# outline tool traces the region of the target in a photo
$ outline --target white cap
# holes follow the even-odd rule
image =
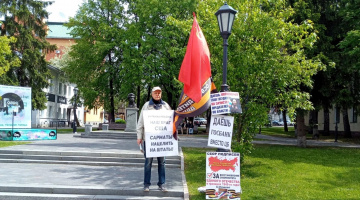
[[[160,87],[158,86],[152,88],[152,92],[159,90],[162,91]]]

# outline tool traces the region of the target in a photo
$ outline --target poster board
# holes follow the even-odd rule
[[[232,152],[207,152],[206,155],[206,199],[236,199],[240,200],[241,189],[240,182],[240,153]]]
[[[56,140],[57,138],[57,130],[53,129],[0,129],[0,140],[7,141],[20,141],[39,140]]]
[[[0,85],[0,97],[1,95],[0,104],[0,128],[31,128],[31,88],[29,87],[10,86],[4,85]],[[13,117],[13,112],[15,114]],[[14,124],[12,124],[13,122],[14,120]]]
[[[218,115],[232,113],[242,113],[242,109],[240,104],[240,100],[239,93],[237,92],[221,92],[219,93],[215,93],[211,94],[210,98],[211,100],[211,111],[212,115]]]
[[[209,135],[208,140],[208,146],[224,149],[231,149],[232,136],[233,128],[234,117],[232,116],[218,115],[212,115],[210,123]]]
[[[174,110],[144,110],[143,112],[144,122],[145,140],[146,156],[147,158],[151,157],[178,156],[178,142],[173,136],[173,122]]]

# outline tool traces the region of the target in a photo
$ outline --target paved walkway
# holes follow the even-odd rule
[[[79,165],[28,163],[1,163],[3,173],[0,173],[0,194],[2,189],[6,191],[11,190],[27,190],[28,187],[34,188],[38,187],[46,193],[55,193],[54,190],[59,192],[70,189],[79,190],[99,190],[103,189],[112,190],[127,190],[130,196],[142,194],[143,184],[143,167],[109,166],[95,166]],[[137,157],[143,156],[135,140],[123,139],[101,139],[73,137],[73,134],[59,134],[57,140],[47,140],[33,141],[29,144],[12,146],[3,148],[1,150],[36,151],[59,152],[79,152],[127,154]],[[183,169],[166,167],[166,184],[169,194],[183,192],[186,200],[188,195],[186,183]],[[180,136],[179,147],[207,147],[207,138],[201,138]],[[150,192],[148,197],[143,197],[143,199],[149,199],[156,196],[158,192],[156,184],[158,178],[157,168],[155,165],[152,170],[152,186],[150,186]],[[179,199],[170,196],[168,199]],[[2,193],[0,199],[3,199]],[[140,195],[146,195],[146,193]]]
[[[296,146],[297,144],[297,139],[295,138],[289,138],[277,137],[260,134],[256,134],[255,138],[258,139],[262,139],[260,140],[254,140],[253,143],[256,144],[264,144],[283,145],[287,145]],[[335,147],[354,148],[360,148],[360,144],[353,144],[341,142],[328,141],[308,140],[307,141],[307,146],[329,147]]]
[[[92,166],[56,164],[58,165],[21,163],[2,163],[2,173],[0,173],[0,187],[13,186],[26,188],[28,186],[34,187],[38,186],[61,189],[62,187],[71,188],[71,187],[85,189],[94,189],[111,188],[115,189],[130,188],[137,192],[142,191],[143,173],[143,168],[134,168],[122,166]],[[57,140],[51,140],[33,141],[29,144],[8,147],[0,149],[30,151],[69,152],[89,152],[129,154],[141,154],[135,140],[103,139],[83,138],[73,137],[73,134],[59,134]],[[168,191],[178,191],[187,193],[187,187],[183,182],[184,178],[183,169],[175,168],[166,168],[166,176]],[[265,135],[257,134],[256,138],[262,140],[254,140],[255,144],[294,145],[296,145],[296,138],[285,138],[273,137]],[[180,135],[179,147],[207,147],[208,140],[204,137],[184,136]],[[327,146],[353,148],[360,148],[360,145],[337,142],[328,142],[312,140],[307,141],[308,146]],[[152,181],[155,186],[151,186],[150,190],[155,190],[157,176],[156,167],[154,167]]]

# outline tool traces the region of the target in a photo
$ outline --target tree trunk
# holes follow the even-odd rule
[[[113,81],[111,77],[110,82],[110,112],[109,123],[111,122],[115,122],[115,111],[114,100],[114,96]]]
[[[150,85],[148,87],[147,94],[147,98],[144,103],[144,105],[146,101],[149,101],[152,96],[151,95],[151,91],[152,89]]]
[[[68,125],[70,128],[71,120],[70,121],[71,118],[71,111],[72,109],[71,108],[67,108],[67,117]]]
[[[329,108],[327,107],[328,108],[324,108],[324,129],[322,135],[325,136],[329,136],[330,134],[330,119]]]
[[[237,132],[237,134],[236,139],[238,143],[240,143],[242,135],[240,134],[242,134],[243,126],[242,120],[244,116],[241,114],[240,113],[239,118]]]
[[[350,127],[349,119],[348,117],[348,113],[346,108],[342,108],[343,119],[344,129],[344,137],[347,138],[352,138]]]
[[[76,126],[79,127],[80,127],[80,125],[77,114],[76,115],[76,121],[75,119],[76,123]]]
[[[287,119],[286,117],[287,111],[285,108],[282,112],[284,125],[284,131],[287,132],[288,132]]]
[[[304,121],[305,121],[304,117],[305,111],[303,110],[297,109],[296,121],[297,127],[297,146],[299,147],[306,148],[306,138],[307,130]]]
[[[117,80],[112,76],[114,76],[112,71],[110,69],[109,74],[110,79],[109,82],[110,98],[110,116],[108,117],[109,119],[108,118],[109,123],[114,122],[115,122],[115,112],[114,97],[114,93],[113,80]],[[112,60],[111,53],[108,54],[109,62],[111,64],[112,64]]]
[[[137,107],[140,108],[140,85],[138,85],[137,88],[137,98],[136,96],[137,100]]]

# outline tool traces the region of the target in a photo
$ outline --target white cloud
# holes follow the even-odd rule
[[[46,7],[46,9],[49,13],[49,16],[48,21],[51,22],[68,22],[69,18],[70,17],[74,17],[78,9],[83,2],[83,0],[52,0],[55,2],[51,5]]]

